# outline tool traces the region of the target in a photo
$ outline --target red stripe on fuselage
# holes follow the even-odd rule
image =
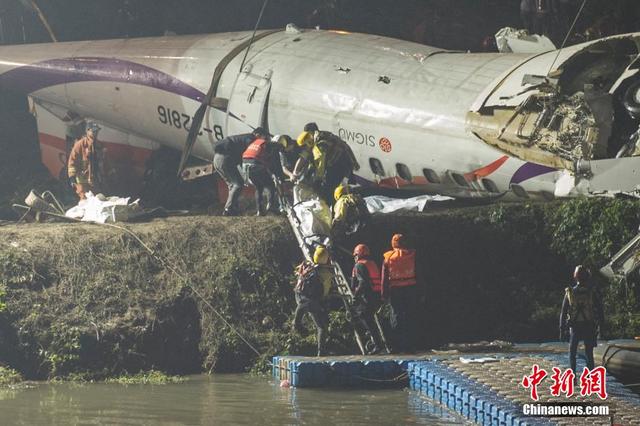
[[[471,172],[465,174],[464,176],[467,181],[473,181],[482,178],[486,177],[496,171],[500,167],[507,161],[509,157],[505,155],[501,157],[497,160],[493,162],[488,165]]]
[[[131,146],[114,142],[99,141],[104,150],[105,168],[102,172],[105,185],[104,192],[111,194],[123,195],[136,194],[142,187],[143,179],[146,168],[146,162],[153,151],[145,148]],[[39,133],[42,161],[54,178],[60,178],[61,171],[66,165],[68,156],[65,139],[60,138],[46,133]]]

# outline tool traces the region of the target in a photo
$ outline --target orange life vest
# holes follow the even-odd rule
[[[242,156],[243,160],[254,160],[261,163],[266,165],[268,162],[267,141],[264,139],[257,139],[249,145],[244,152]]]
[[[364,264],[367,269],[369,276],[371,284],[371,288],[373,292],[381,293],[382,288],[381,281],[381,277],[380,270],[374,261],[367,259],[359,259],[356,263]],[[352,274],[355,276],[355,266]]]
[[[389,276],[390,287],[404,287],[414,285],[418,282],[416,281],[415,262],[415,250],[407,249],[394,249],[384,254],[384,263]]]

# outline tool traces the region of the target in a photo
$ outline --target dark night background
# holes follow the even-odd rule
[[[484,50],[483,40],[505,26],[522,27],[520,16],[520,0],[270,0],[260,28],[278,28],[292,22],[302,27],[332,28],[390,36],[450,49]],[[252,29],[264,0],[191,0],[187,1],[155,0],[36,0],[60,41],[164,35],[165,31],[181,34],[227,32]],[[578,23],[573,41],[591,37],[639,30],[640,2],[636,0],[588,0],[584,13]],[[30,0],[0,0],[0,42],[6,44],[45,42],[50,40],[36,15],[24,5]],[[578,0],[545,0],[558,2],[559,7],[549,34],[556,44],[560,44],[571,20],[582,2]]]

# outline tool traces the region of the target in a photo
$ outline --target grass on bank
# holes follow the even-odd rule
[[[149,370],[151,371],[142,372],[132,375],[124,375],[119,377],[106,379],[104,383],[112,383],[126,385],[159,385],[179,383],[184,383],[187,379],[182,376],[174,376],[155,370]]]

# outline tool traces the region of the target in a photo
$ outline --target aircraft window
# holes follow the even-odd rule
[[[511,184],[511,189],[514,193],[517,196],[521,198],[528,198],[528,194],[526,190],[521,186],[516,184]]]
[[[464,176],[458,173],[450,173],[450,175],[452,179],[456,184],[460,186],[467,187],[468,185],[468,183]]]
[[[499,190],[496,184],[491,180],[483,177],[482,181],[481,181],[485,189],[489,192],[493,193],[497,193],[500,191]]]
[[[370,167],[372,171],[375,175],[381,176],[385,176],[385,173],[384,168],[382,164],[378,159],[374,158],[370,158],[369,161]]]
[[[412,175],[407,165],[401,163],[397,163],[396,166],[397,175],[401,177],[403,179],[407,181],[411,181],[412,179]]]
[[[437,184],[441,182],[441,180],[437,173],[433,170],[432,169],[424,168],[423,170],[423,174],[429,183],[435,183]]]

